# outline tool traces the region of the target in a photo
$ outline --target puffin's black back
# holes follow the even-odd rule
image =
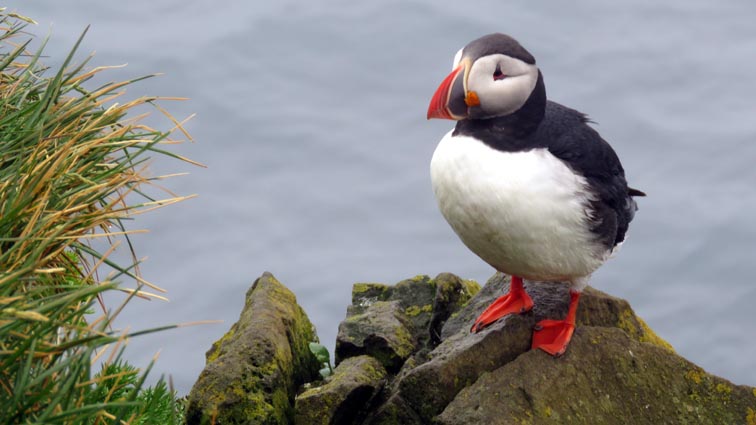
[[[592,230],[600,242],[610,249],[624,240],[630,222],[633,218],[637,205],[630,195],[631,191],[627,185],[623,168],[616,154],[609,144],[590,126],[584,114],[551,101],[546,101],[543,115],[525,110],[519,111],[509,116],[482,120],[463,120],[458,122],[454,133],[476,138],[498,150],[510,152],[525,151],[538,148],[546,148],[550,153],[564,162],[576,173],[586,178],[592,197]],[[633,190],[634,195],[642,192]]]

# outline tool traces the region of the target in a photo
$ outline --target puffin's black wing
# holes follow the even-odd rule
[[[645,196],[643,192],[628,187],[623,168],[618,157],[611,147],[594,129],[589,126],[587,117],[581,113],[552,102],[548,102],[543,123],[547,132],[552,126],[547,148],[552,154],[566,163],[573,170],[586,178],[593,196],[591,217],[592,225],[591,230],[609,250],[624,240],[628,227],[634,216],[637,206],[631,196]]]

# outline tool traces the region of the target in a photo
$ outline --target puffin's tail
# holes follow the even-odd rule
[[[628,187],[628,192],[629,196],[639,197],[643,197],[648,196],[644,192],[637,189],[632,188]]]

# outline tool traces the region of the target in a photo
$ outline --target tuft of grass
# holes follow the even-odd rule
[[[0,8],[0,417],[3,423],[180,423],[181,407],[174,401],[175,394],[161,381],[151,389],[142,389],[147,372],[135,369],[122,360],[123,348],[129,337],[176,327],[168,326],[135,332],[113,329],[113,320],[133,298],[160,298],[161,289],[142,278],[129,236],[137,231],[125,227],[136,215],[186,199],[159,187],[163,176],[149,177],[145,169],[150,155],[167,156],[192,163],[165,147],[176,142],[171,135],[177,132],[189,137],[178,122],[156,103],[160,98],[144,97],[119,103],[125,87],[141,79],[108,83],[92,89],[85,88],[93,77],[108,68],[85,69],[89,58],[76,64],[73,59],[84,33],[58,70],[49,69],[39,62],[46,44],[29,52],[31,38],[23,30],[32,20]],[[167,116],[174,127],[164,132],[143,124],[144,114],[132,117],[134,109],[149,105]],[[125,300],[114,308],[106,308],[102,294],[115,291],[126,292]],[[113,260],[111,254],[121,245],[132,255],[127,264]],[[100,373],[93,373],[93,364],[99,361],[104,365]],[[133,281],[133,287],[125,287],[119,280]]]
[[[184,409],[183,403],[177,400],[173,391],[169,389],[165,382],[161,380],[155,386],[145,389],[141,389],[141,381],[142,373],[136,368],[125,362],[119,361],[103,365],[101,371],[97,373],[92,381],[94,384],[86,395],[86,401],[91,405],[101,404],[104,411],[102,416],[111,418],[115,416],[119,409],[123,408],[125,417],[133,418],[130,423],[134,425],[141,425],[162,424],[167,425],[183,423]],[[121,406],[112,406],[107,402],[111,400],[134,400]],[[98,417],[89,419],[88,424],[98,423]]]

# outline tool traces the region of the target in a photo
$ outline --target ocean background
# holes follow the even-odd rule
[[[144,366],[160,351],[151,381],[168,374],[181,395],[188,392],[204,365],[204,353],[238,319],[247,289],[263,271],[270,271],[294,292],[331,352],[355,282],[393,283],[415,275],[449,271],[483,283],[495,272],[464,247],[438,213],[429,180],[429,161],[438,141],[453,123],[425,118],[427,105],[436,87],[450,70],[454,52],[477,36],[500,31],[516,37],[535,57],[544,77],[550,99],[589,114],[598,130],[620,155],[630,184],[646,192],[621,253],[592,276],[592,286],[629,301],[638,314],[682,356],[737,384],[756,385],[756,44],[756,3],[751,1],[643,0],[612,4],[596,0],[570,2],[394,0],[362,4],[341,0],[226,2],[162,0],[120,2],[39,0],[6,2],[9,9],[34,18],[39,24],[28,28],[41,41],[50,33],[45,63],[59,65],[87,25],[91,25],[76,60],[96,51],[90,66],[129,64],[105,73],[107,80],[123,80],[154,73],[164,74],[129,87],[126,98],[149,95],[189,97],[190,101],[161,103],[179,119],[197,114],[186,126],[195,140],[174,150],[208,166],[204,169],[161,157],[153,162],[153,175],[189,171],[190,175],[165,181],[166,186],[180,195],[198,194],[197,198],[138,217],[131,228],[151,231],[132,237],[139,257],[149,257],[141,267],[144,278],[167,289],[170,302],[134,302],[121,315],[117,326],[138,330],[159,325],[204,320],[224,320],[222,324],[192,326],[131,340],[125,357]],[[172,126],[155,111],[147,121],[163,128]]]

